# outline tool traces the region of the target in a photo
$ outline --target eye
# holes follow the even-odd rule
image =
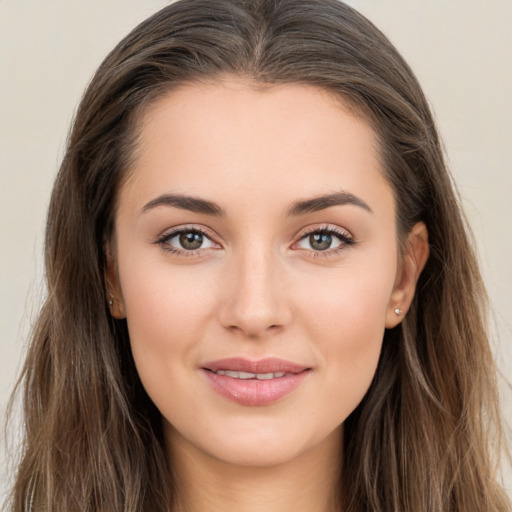
[[[175,230],[165,234],[158,239],[157,243],[170,252],[185,253],[191,253],[195,251],[217,247],[217,246],[211,239],[211,238],[202,231],[196,228],[182,228],[184,229]]]
[[[346,246],[350,246],[356,243],[348,233],[331,227],[326,227],[311,231],[305,235],[297,242],[296,247],[300,249],[308,250],[316,252],[336,252]]]

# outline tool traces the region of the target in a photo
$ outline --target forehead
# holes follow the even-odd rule
[[[373,189],[371,195],[376,196],[385,189],[390,193],[382,174],[376,136],[370,124],[357,115],[337,97],[316,87],[300,84],[277,85],[262,87],[237,79],[228,79],[212,83],[196,83],[183,85],[155,101],[141,117],[139,142],[127,186],[132,185],[149,199],[163,192],[192,193],[205,196],[244,196],[246,200],[256,197],[285,196],[303,197],[332,192],[333,188],[344,189],[357,194],[368,194],[368,186]]]

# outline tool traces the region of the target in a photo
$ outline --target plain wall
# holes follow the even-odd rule
[[[20,368],[29,328],[38,311],[43,293],[42,244],[45,215],[52,183],[61,158],[69,125],[84,88],[107,52],[134,26],[168,2],[153,0],[45,0],[0,0],[0,381],[0,419]],[[416,72],[433,107],[446,147],[447,155],[473,229],[496,319],[495,354],[504,375],[512,376],[512,239],[510,232],[512,223],[512,1],[438,0],[351,0],[350,4],[366,15],[389,36]],[[502,388],[508,422],[512,424],[511,390]],[[0,466],[0,498],[6,487],[6,470]],[[512,478],[508,472],[507,486],[512,489]],[[0,449],[0,460],[5,461],[5,455]]]

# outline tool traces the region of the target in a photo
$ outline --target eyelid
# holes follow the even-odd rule
[[[172,253],[185,256],[192,256],[202,252],[208,251],[208,250],[221,248],[221,244],[216,241],[216,236],[211,234],[211,230],[204,226],[192,225],[180,225],[166,230],[159,234],[154,242],[156,245],[160,245],[163,250]],[[168,244],[169,240],[183,233],[188,233],[190,232],[195,232],[200,234],[212,242],[216,247],[209,247],[192,250],[181,249]]]
[[[354,238],[352,234],[345,228],[336,225],[323,223],[323,224],[312,225],[302,229],[296,236],[297,239],[301,239],[310,234],[318,232],[330,232],[352,239]]]
[[[342,251],[347,249],[349,247],[356,245],[356,241],[353,235],[346,229],[339,226],[328,224],[324,224],[320,225],[310,226],[300,231],[296,236],[296,240],[291,247],[309,254],[314,257],[322,256],[326,257],[337,254]],[[316,233],[326,233],[334,236],[340,240],[339,246],[331,249],[319,250],[300,248],[295,248],[296,245],[310,235]]]
[[[327,257],[336,254],[357,243],[352,234],[346,229],[336,225],[327,224],[309,226],[301,230],[295,237],[295,241],[291,248],[305,252],[315,257],[322,256]],[[161,246],[162,249],[168,252],[183,256],[192,256],[204,253],[209,250],[222,248],[222,245],[216,241],[216,237],[209,228],[192,224],[176,226],[168,229],[158,236],[154,243]],[[217,247],[210,247],[200,248],[193,250],[180,249],[169,244],[168,241],[178,235],[186,232],[198,232],[209,240]],[[319,250],[300,248],[294,247],[301,241],[313,233],[327,233],[339,239],[340,243],[337,247],[331,249]]]
[[[299,231],[295,237],[296,240],[298,241],[314,233],[328,233],[333,234],[339,237],[344,240],[356,243],[354,237],[350,231],[345,228],[336,225],[323,223],[325,224],[319,224],[306,227]]]

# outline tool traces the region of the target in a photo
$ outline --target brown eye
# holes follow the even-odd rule
[[[326,250],[330,248],[332,244],[332,235],[327,233],[314,233],[309,236],[309,241],[310,245],[314,250],[321,251]]]
[[[189,253],[193,253],[193,251],[213,248],[217,245],[212,241],[208,235],[197,229],[181,229],[165,234],[157,240],[157,243],[162,246],[162,248],[171,252],[184,254]]]
[[[312,253],[317,253],[324,252],[327,254],[333,254],[346,247],[354,245],[355,241],[349,233],[339,228],[329,227],[325,227],[304,235],[293,247],[296,248],[306,250]]]
[[[196,232],[184,232],[179,235],[179,241],[182,248],[188,250],[194,250],[198,249],[202,246],[203,242],[203,234]]]

